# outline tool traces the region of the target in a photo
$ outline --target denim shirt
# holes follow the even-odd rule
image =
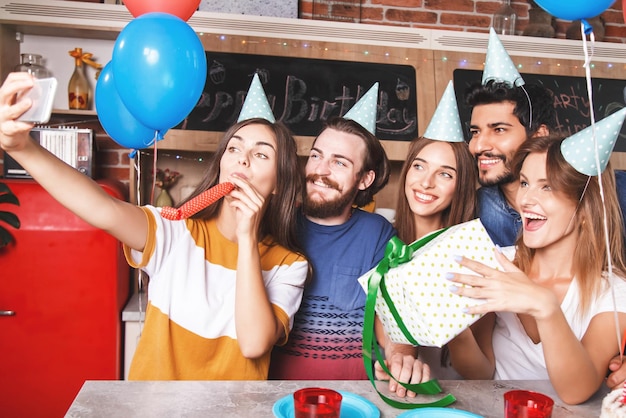
[[[504,195],[498,186],[480,187],[477,192],[478,210],[478,215],[487,232],[495,244],[504,247],[514,245],[522,226],[522,222],[520,214],[508,204]]]
[[[623,219],[626,227],[626,171],[616,170],[615,169],[616,187],[617,195],[618,199],[621,209]]]
[[[504,195],[498,186],[480,187],[477,192],[478,204],[478,215],[494,243],[502,247],[514,245],[519,231],[521,230],[522,223],[520,214],[508,204]],[[616,184],[616,190],[623,218],[626,225],[626,171],[615,170]]]

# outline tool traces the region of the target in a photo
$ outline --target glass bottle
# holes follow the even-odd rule
[[[68,85],[68,95],[69,109],[80,109],[84,110],[88,109],[89,103],[90,87],[84,72],[82,57],[82,48],[75,48],[76,55],[72,55],[75,59],[75,68]]]
[[[27,72],[31,74],[37,78],[46,78],[51,77],[51,73],[43,64],[43,60],[41,55],[37,54],[25,53],[21,53],[21,60],[20,64],[15,67],[15,71],[22,72]]]
[[[515,30],[516,20],[517,16],[515,11],[510,4],[510,0],[502,0],[502,3],[500,7],[493,16],[493,27],[496,33],[502,35],[515,35]]]
[[[155,202],[155,207],[173,206],[173,201],[170,195],[169,194],[167,189],[163,188],[162,188]]]

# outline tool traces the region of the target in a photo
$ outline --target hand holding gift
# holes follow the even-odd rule
[[[435,232],[409,245],[409,250],[413,252],[408,261],[389,268],[380,284],[380,290],[377,294],[376,311],[391,339],[398,343],[441,347],[480,318],[482,314],[463,313],[465,309],[485,301],[451,293],[449,289],[452,283],[446,278],[448,273],[477,274],[455,261],[461,256],[481,263],[495,269],[502,269],[495,257],[495,246],[478,218],[470,221]],[[360,285],[368,292],[370,272],[359,279]]]
[[[450,291],[456,294],[475,300],[482,300],[481,305],[468,306],[467,313],[483,315],[489,312],[511,312],[530,315],[537,317],[546,317],[554,313],[554,309],[558,309],[559,303],[555,294],[545,287],[534,282],[521,270],[510,261],[500,251],[494,255],[502,268],[493,269],[477,261],[462,257],[458,259],[458,263],[474,273],[468,274],[449,274],[448,278],[451,286]]]

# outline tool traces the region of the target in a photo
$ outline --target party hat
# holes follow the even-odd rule
[[[259,78],[257,73],[255,74],[245,99],[237,122],[239,122],[254,118],[262,118],[267,120],[272,123],[276,122],[272,111]]]
[[[490,28],[490,32],[484,71],[483,70],[482,84],[485,85],[488,81],[493,80],[500,82],[506,82],[518,87],[524,85],[525,83],[505,49],[493,28]]]
[[[464,138],[452,81],[450,81],[447,86],[444,92],[432,118],[423,136],[430,139],[448,142],[464,142]]]
[[[377,104],[379,83],[377,81],[366,93],[342,118],[354,120],[375,136],[377,111]]]
[[[608,162],[613,149],[617,140],[626,115],[626,108],[622,108],[620,111],[616,112],[605,118],[565,139],[561,144],[561,151],[566,161],[581,173],[590,176],[595,176],[606,168]],[[598,171],[594,147],[593,133],[594,125],[600,166]]]

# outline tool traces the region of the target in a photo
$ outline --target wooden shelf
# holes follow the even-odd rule
[[[52,112],[53,115],[59,115],[64,116],[62,115],[79,116],[96,116],[97,114],[95,110],[87,110],[65,109],[53,109]]]
[[[172,129],[167,132],[163,140],[158,142],[157,148],[167,150],[188,150],[214,152],[223,133],[221,132],[194,131],[188,130],[180,130]],[[390,160],[395,161],[404,161],[408,150],[409,142],[405,141],[388,141],[381,141]],[[298,155],[303,156],[308,156],[314,137],[304,136],[296,136],[297,148]]]

